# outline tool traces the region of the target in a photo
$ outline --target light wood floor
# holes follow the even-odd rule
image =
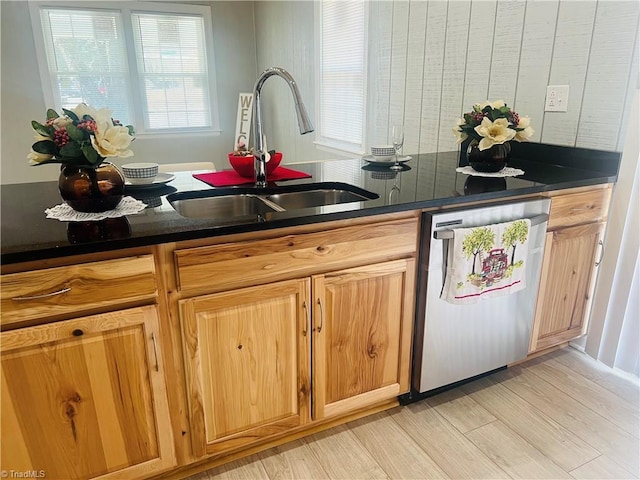
[[[352,479],[369,478],[414,479],[441,478],[608,479],[639,478],[640,399],[638,382],[617,374],[576,350],[565,348],[433,397],[337,427],[194,476],[190,480],[221,479]]]

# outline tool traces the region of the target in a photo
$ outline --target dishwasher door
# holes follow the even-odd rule
[[[550,199],[537,199],[529,201],[431,214],[424,213],[422,238],[414,354],[413,386],[415,391],[422,393],[443,387],[505,366],[522,359],[527,355],[535,309],[544,249],[547,220],[550,206]],[[442,300],[440,296],[444,283],[450,232],[452,228],[471,227],[507,222],[526,218],[533,219],[529,236],[526,277],[526,286],[523,290],[499,297],[483,299],[473,304],[455,305]]]

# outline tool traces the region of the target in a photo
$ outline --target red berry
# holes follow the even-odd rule
[[[66,130],[56,130],[54,133],[54,139],[53,137],[54,142],[58,147],[62,147],[66,145],[70,140],[70,138]]]
[[[81,129],[83,129],[89,132],[95,132],[97,128],[96,122],[93,120],[89,120],[78,123],[77,127]]]

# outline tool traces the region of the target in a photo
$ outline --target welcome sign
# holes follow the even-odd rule
[[[233,150],[237,149],[239,144],[244,144],[248,150],[249,148],[250,133],[251,127],[252,113],[253,93],[240,93],[239,97],[237,117],[236,128],[235,143]]]

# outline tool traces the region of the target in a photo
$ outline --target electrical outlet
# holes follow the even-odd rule
[[[545,111],[554,112],[567,112],[569,89],[569,85],[557,85],[555,86],[547,86],[547,90],[545,104]]]

